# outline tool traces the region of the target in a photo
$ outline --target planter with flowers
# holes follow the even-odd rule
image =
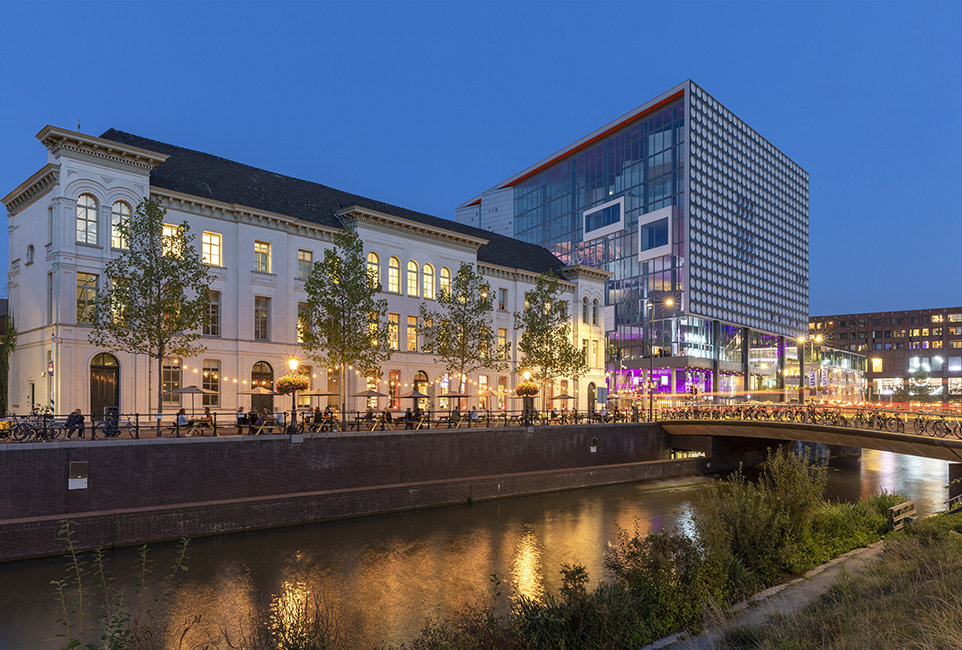
[[[304,375],[292,375],[281,376],[275,383],[275,391],[279,394],[284,395],[291,394],[297,391],[304,391],[309,389],[310,385],[310,379]]]
[[[515,389],[516,393],[519,397],[532,397],[538,394],[539,388],[535,382],[531,381],[523,381],[518,384]]]

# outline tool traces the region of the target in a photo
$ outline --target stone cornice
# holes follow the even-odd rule
[[[614,274],[608,271],[579,264],[577,265],[562,267],[562,271],[566,274],[570,273],[575,274],[581,274],[595,277],[604,280],[612,276]]]
[[[170,190],[151,187],[151,198],[169,210],[175,210],[189,214],[237,223],[241,223],[286,232],[290,234],[329,242],[338,230],[280,214],[199,197]]]
[[[13,216],[48,192],[59,183],[60,165],[49,163],[42,168],[5,197],[2,200],[10,215]]]
[[[495,277],[499,277],[514,281],[520,281],[535,284],[540,274],[531,271],[478,262],[477,267],[480,274],[484,276]],[[575,287],[574,283],[560,278],[556,278],[560,287],[567,292],[573,292]]]
[[[87,160],[131,171],[138,171],[145,174],[167,159],[166,155],[65,129],[47,125],[36,136],[53,155]]]
[[[375,225],[388,230],[403,232],[408,235],[414,234],[429,239],[467,248],[476,252],[480,247],[488,243],[488,239],[474,237],[453,231],[402,218],[357,206],[351,206],[338,212],[338,216],[348,225],[364,224],[369,225]]]

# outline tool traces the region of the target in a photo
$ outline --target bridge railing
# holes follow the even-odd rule
[[[875,430],[940,437],[951,436],[962,439],[962,420],[961,416],[919,411],[915,412],[889,409],[858,407],[841,407],[824,405],[762,404],[748,404],[723,406],[694,404],[661,410],[661,420],[765,421],[823,425],[868,430]]]

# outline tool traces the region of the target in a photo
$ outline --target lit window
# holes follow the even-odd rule
[[[498,328],[498,345],[500,353],[501,359],[507,359],[511,356],[507,347],[507,332],[506,328]]]
[[[298,343],[303,343],[304,341],[303,331],[306,324],[306,318],[308,310],[308,303],[300,302],[297,307],[297,326],[296,339]]]
[[[372,284],[376,286],[380,283],[380,273],[379,258],[377,254],[372,252],[367,255],[367,272]]]
[[[255,297],[254,318],[254,339],[259,340],[266,341],[270,340],[270,297]]]
[[[82,194],[77,200],[77,211],[76,232],[77,242],[92,245],[97,245],[98,241],[98,205],[96,200],[93,196],[86,194]]]
[[[258,272],[271,273],[271,243],[262,241],[254,241],[254,270]]]
[[[446,267],[443,267],[440,271],[440,275],[439,290],[442,293],[450,292],[451,274],[450,270]]]
[[[418,296],[418,272],[419,268],[417,262],[412,260],[408,262],[407,273],[407,294],[411,296]]]
[[[214,266],[222,266],[221,262],[222,258],[221,253],[221,243],[222,239],[220,234],[204,231],[202,237],[202,261],[207,264]]]
[[[883,367],[882,359],[878,358],[874,358],[870,361],[872,361],[872,373],[879,373],[883,371],[882,369]]]
[[[400,293],[400,260],[396,257],[391,257],[389,260],[389,274],[388,291],[394,293]]]
[[[297,261],[297,273],[296,278],[302,280],[307,280],[311,273],[313,262],[313,253],[310,251],[302,250],[298,250]]]
[[[118,201],[113,204],[111,216],[111,247],[121,249],[126,248],[126,244],[120,234],[119,227],[122,222],[129,222],[131,211],[130,207],[126,202]]]
[[[399,350],[399,314],[394,313],[390,313],[388,319],[388,330],[389,346],[391,350]]]
[[[77,272],[77,323],[82,324],[93,324],[95,320],[95,309],[97,293],[98,275],[80,272]]]
[[[434,299],[435,279],[433,265],[427,264],[424,267],[422,276],[423,292],[423,297],[426,299]]]
[[[216,407],[220,405],[220,361],[217,360],[205,359],[202,366],[203,371],[202,388],[210,391],[214,391],[214,394],[206,394],[202,396],[202,404],[205,406],[212,406]]]
[[[173,391],[181,388],[181,372],[180,359],[175,358],[164,360],[162,367],[163,401],[164,405],[175,405],[179,406],[181,403],[181,393],[173,393]]]
[[[221,337],[220,324],[221,292],[210,290],[209,295],[208,310],[204,322],[204,328],[203,332],[205,336],[217,337]]]
[[[507,309],[507,289],[503,288],[498,288],[498,310],[502,310],[502,311]]]
[[[178,237],[183,229],[179,226],[170,224],[164,224],[162,233],[163,243],[163,250],[165,255],[178,252],[175,249],[175,245],[180,244]]]
[[[417,332],[418,316],[407,316],[407,330],[406,334],[407,348],[406,346],[407,351],[418,351],[418,334]]]

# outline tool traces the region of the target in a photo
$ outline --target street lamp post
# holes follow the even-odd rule
[[[531,426],[531,411],[533,408],[534,397],[525,395],[523,399],[524,406],[523,407],[524,412],[523,414],[524,426]],[[526,382],[530,381],[531,373],[526,370],[523,374],[525,381]]]
[[[288,433],[293,434],[297,434],[296,411],[296,387],[292,391],[292,416],[291,421],[288,427]],[[299,362],[297,358],[291,358],[288,363],[292,376],[296,373]]]

